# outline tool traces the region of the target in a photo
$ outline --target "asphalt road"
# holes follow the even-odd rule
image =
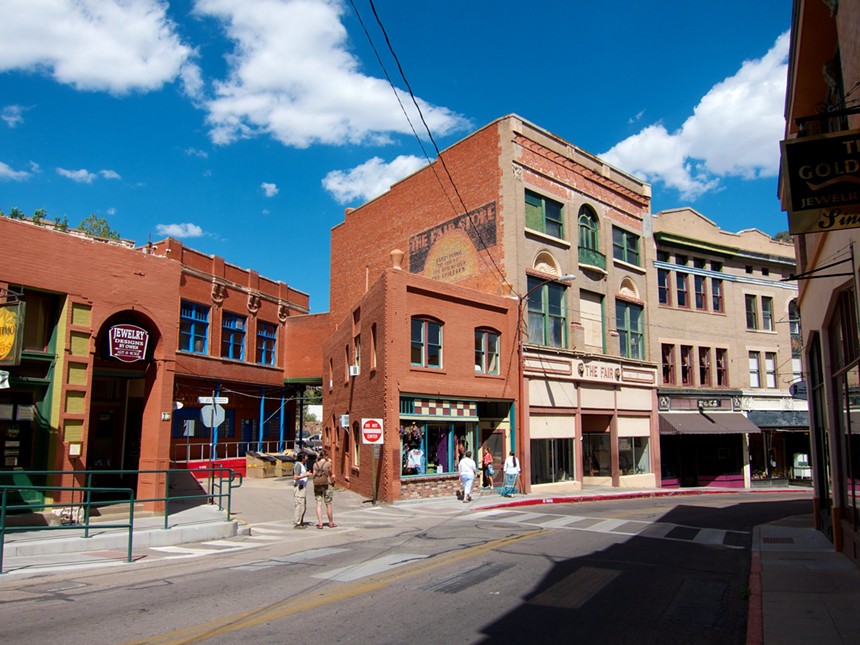
[[[613,501],[602,503],[546,505],[484,511],[432,511],[419,506],[366,508],[338,515],[339,529],[293,531],[289,520],[254,524],[251,536],[207,544],[154,550],[134,565],[0,583],[0,641],[12,643],[284,643],[527,643],[539,639],[541,643],[744,643],[745,639],[751,536],[754,525],[810,511],[808,496],[753,494]]]

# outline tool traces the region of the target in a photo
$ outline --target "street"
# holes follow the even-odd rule
[[[367,507],[338,514],[339,529],[293,531],[288,520],[254,523],[250,535],[212,544],[153,549],[135,564],[35,578],[0,580],[0,637],[4,642],[129,643],[341,642],[518,643],[538,638],[567,642],[636,643],[745,643],[752,527],[758,524],[811,511],[808,495],[773,493],[624,500],[578,504],[552,504],[485,510],[446,510],[420,505]]]

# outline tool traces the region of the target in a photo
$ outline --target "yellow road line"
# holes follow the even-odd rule
[[[305,597],[281,601],[250,611],[236,614],[133,642],[126,645],[176,645],[202,641],[314,609],[381,589],[399,580],[417,575],[531,538],[550,531],[537,529],[519,535],[502,538],[426,560],[411,567],[406,567],[328,589],[310,598]]]

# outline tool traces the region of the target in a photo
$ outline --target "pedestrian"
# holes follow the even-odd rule
[[[296,458],[293,468],[294,502],[294,529],[301,529],[305,528],[304,517],[306,512],[307,490],[307,481],[309,474],[306,466],[307,458],[307,454],[301,451]]]
[[[500,494],[504,496],[510,496],[516,492],[517,481],[521,470],[520,464],[513,450],[511,450],[503,465],[504,481],[503,487]]]
[[[493,486],[492,477],[494,475],[493,458],[492,452],[487,448],[485,446],[482,462],[483,486],[485,488],[490,488]]]
[[[458,469],[463,490],[463,499],[464,503],[472,501],[471,497],[471,493],[474,480],[477,475],[477,466],[475,462],[471,457],[471,451],[466,450],[459,462]]]
[[[334,529],[337,525],[333,521],[332,501],[335,478],[331,459],[329,458],[327,449],[324,448],[320,450],[319,457],[313,467],[313,474],[314,494],[316,502],[316,511],[318,523],[316,528],[320,529],[324,528],[322,509],[324,503],[325,505],[328,522],[327,526]]]

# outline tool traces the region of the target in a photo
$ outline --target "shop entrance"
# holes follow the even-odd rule
[[[139,468],[145,384],[144,377],[112,376],[95,376],[93,383],[86,456],[86,469],[98,471],[135,470]],[[129,487],[135,489],[137,484],[136,476],[115,474],[107,472],[103,475],[94,477],[94,485]]]

